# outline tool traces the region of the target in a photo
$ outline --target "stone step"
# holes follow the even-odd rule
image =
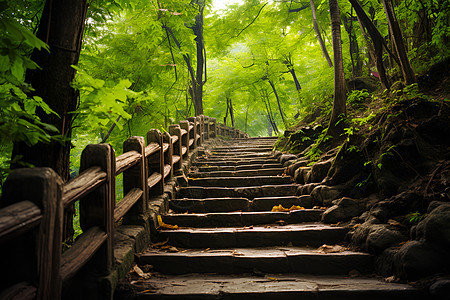
[[[231,177],[254,176],[272,176],[283,175],[285,168],[272,168],[270,169],[261,169],[249,170],[227,171],[222,171],[200,172],[192,172],[187,175],[191,178],[195,178],[214,177]]]
[[[317,247],[323,244],[334,244],[341,243],[350,229],[341,227],[335,227],[318,223],[304,223],[282,226],[276,225],[268,227],[259,226],[245,227],[209,228],[182,228],[175,230],[160,230],[160,234],[163,239],[169,238],[169,243],[174,246],[185,248],[234,248],[280,246],[292,245],[295,246],[308,246]]]
[[[212,165],[204,166],[199,166],[197,167],[199,172],[223,171],[228,171],[249,170],[269,169],[278,168],[283,168],[283,166],[279,163],[265,163],[263,164],[249,164],[233,166],[210,166]]]
[[[381,280],[368,277],[351,278],[347,276],[313,275],[290,274],[284,275],[277,274],[245,275],[238,276],[234,275],[198,274],[185,274],[183,275],[153,276],[149,279],[132,286],[136,294],[132,293],[129,297],[122,295],[122,300],[138,299],[142,300],[153,299],[166,299],[215,300],[222,299],[231,300],[235,299],[258,300],[291,300],[295,299],[310,300],[417,300],[428,299],[423,291],[405,284],[387,283]]]
[[[303,201],[302,199],[309,196],[282,196],[280,197],[261,197],[250,200],[246,198],[238,197],[240,198],[215,198],[193,199],[186,198],[182,199],[172,199],[169,203],[171,209],[176,212],[183,213],[187,212],[196,213],[218,212],[249,211],[257,212],[260,211],[271,211],[274,206],[282,205],[283,207],[288,208],[294,205],[308,208],[312,207]]]
[[[284,273],[290,273],[324,275],[344,275],[356,271],[360,274],[372,273],[374,257],[366,253],[347,251],[326,254],[317,251],[317,248],[299,247],[286,247],[248,248],[214,249],[178,249],[170,248],[166,250],[151,249],[138,256],[137,264],[142,265],[148,264],[153,266],[155,271],[168,274],[205,273],[228,274],[237,274],[258,272],[275,274]]]
[[[319,222],[321,218],[323,211],[319,209],[304,209],[285,212],[273,212],[269,211],[263,212],[234,212],[212,213],[176,214],[168,214],[163,217],[163,221],[168,224],[177,225],[180,227],[224,227],[247,226],[266,224],[274,224],[277,222],[282,222],[285,224],[293,224],[307,222]]]
[[[240,197],[250,199],[262,197],[267,197],[290,196],[295,195],[299,184],[286,184],[284,185],[266,185],[262,186],[240,187],[233,188],[221,187],[179,187],[176,198],[180,199],[185,198],[198,198],[196,199],[219,197],[219,198],[228,197],[236,198]]]
[[[213,166],[240,166],[244,165],[265,164],[275,164],[279,163],[277,159],[257,159],[251,158],[249,159],[235,159],[237,160],[230,159],[226,160],[196,159],[192,164],[192,165],[197,166],[206,166],[204,165]]]
[[[211,153],[216,154],[234,154],[238,155],[242,153],[257,153],[266,152],[274,154],[273,153],[273,147],[269,145],[263,145],[261,146],[233,146],[217,147],[210,150]]]
[[[246,158],[270,157],[274,157],[274,153],[272,152],[241,152],[233,153],[217,151],[212,151],[209,155],[210,158],[237,158],[241,157]]]
[[[268,185],[288,184],[292,182],[291,177],[287,176],[255,176],[251,177],[211,177],[201,178],[189,179],[189,185],[192,186],[215,187],[243,187],[247,186]]]

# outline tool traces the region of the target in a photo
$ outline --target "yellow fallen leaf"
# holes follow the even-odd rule
[[[178,226],[177,225],[173,225],[167,224],[162,221],[162,218],[159,214],[157,217],[159,228],[172,229],[178,229]]]
[[[275,212],[286,212],[290,210],[286,208],[284,208],[281,204],[277,206],[273,206],[272,210],[270,211]]]
[[[270,280],[272,281],[276,281],[279,279],[272,277],[266,277]]]
[[[302,210],[306,208],[296,205],[292,205],[289,209],[289,211],[298,210]]]

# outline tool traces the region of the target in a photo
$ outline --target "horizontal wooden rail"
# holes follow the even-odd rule
[[[150,189],[160,182],[161,178],[162,180],[162,175],[159,173],[154,172],[151,176],[148,177],[147,184],[148,188]]]
[[[78,271],[80,269],[88,262],[107,239],[107,235],[101,228],[97,227],[92,227],[81,235],[73,246],[63,253],[62,257],[60,274],[63,281],[67,280],[74,276]]]
[[[127,194],[116,206],[114,212],[114,221],[117,222],[123,217],[140,198],[142,196],[143,192],[141,189],[135,188],[128,192]]]
[[[40,222],[42,218],[41,211],[35,204],[29,201],[23,201],[11,205],[4,208],[0,210],[0,242],[4,242],[19,236],[33,228],[35,228]]]
[[[142,156],[141,154],[136,151],[129,151],[124,153],[116,158],[116,169],[115,174],[116,176],[122,173],[129,168],[138,163]]]
[[[161,149],[159,145],[156,143],[151,143],[145,147],[145,156],[147,157],[156,153]]]
[[[80,174],[74,178],[64,185],[63,190],[63,201],[64,207],[67,207],[80,198],[83,197],[106,181],[107,175],[100,167],[91,167]]]

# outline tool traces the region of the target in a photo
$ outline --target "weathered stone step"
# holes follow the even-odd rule
[[[282,196],[280,197],[265,197],[255,198],[252,200],[245,198],[232,198],[228,197],[224,198],[215,198],[193,199],[186,198],[182,199],[172,199],[169,203],[170,207],[173,211],[183,213],[187,212],[196,213],[221,212],[244,211],[271,211],[274,206],[282,205],[283,207],[288,208],[294,205],[308,208],[312,207],[302,199],[309,196]]]
[[[232,159],[224,160],[198,159],[193,162],[192,165],[197,166],[203,166],[207,165],[212,166],[233,166],[259,164],[275,164],[279,163],[277,159],[252,159],[254,158],[246,159],[240,159],[242,158],[234,160]]]
[[[246,151],[233,153],[225,152],[220,152],[212,151],[211,154],[210,153],[208,157],[213,158],[222,158],[220,159],[229,158],[241,158],[239,157],[248,158],[269,157],[274,157],[274,153],[272,152],[244,152]]]
[[[287,176],[255,176],[251,177],[209,177],[203,178],[189,179],[189,185],[192,186],[217,187],[243,187],[247,186],[268,185],[288,184],[292,182],[291,177]]]
[[[281,221],[287,224],[291,224],[307,222],[319,222],[323,211],[319,209],[303,209],[284,212],[273,212],[269,211],[263,212],[234,212],[190,214],[168,214],[163,217],[163,221],[168,224],[175,225],[182,227],[224,227],[247,226],[265,224],[274,224]]]
[[[310,246],[315,247],[324,244],[336,244],[342,242],[349,229],[347,228],[330,226],[319,223],[309,223],[305,224],[296,224],[292,225],[263,227],[264,226],[242,227],[216,228],[183,228],[175,230],[159,230],[163,238],[169,238],[169,242],[172,246],[187,248],[234,248],[280,246],[292,244],[294,246]]]
[[[216,154],[220,153],[225,154],[239,154],[244,152],[251,153],[272,152],[273,148],[272,146],[268,146],[262,145],[264,146],[234,146],[218,147],[211,149],[211,153]]]
[[[318,275],[344,275],[354,270],[362,274],[367,274],[373,272],[373,256],[366,253],[347,251],[326,254],[317,252],[316,248],[300,247],[268,247],[264,248],[242,248],[220,249],[187,249],[176,249],[180,252],[173,249],[165,250],[151,249],[138,256],[138,264],[143,265],[148,264],[153,266],[155,271],[167,274],[205,273],[232,274],[251,273],[255,271],[274,274],[285,273],[313,274]]]
[[[283,166],[279,163],[266,163],[262,164],[249,164],[233,166],[201,166],[197,167],[200,172],[222,171],[227,171],[248,170],[268,169],[277,168],[282,168]]]
[[[133,295],[128,298],[124,297],[122,300],[138,299],[142,300],[153,299],[195,299],[214,300],[223,299],[230,300],[235,299],[282,300],[362,300],[419,300],[428,299],[423,291],[405,284],[387,283],[381,280],[367,277],[353,278],[346,276],[326,276],[290,274],[286,275],[274,274],[266,274],[262,276],[252,275],[240,275],[187,274],[181,275],[153,276],[144,282],[134,285],[138,295]]]
[[[191,178],[195,178],[214,177],[231,177],[254,176],[272,176],[283,175],[285,168],[271,168],[269,169],[259,169],[249,170],[227,171],[222,171],[200,172],[192,172],[187,175]]]
[[[196,199],[219,197],[219,198],[228,197],[238,198],[240,197],[249,199],[253,199],[259,197],[291,196],[296,194],[296,191],[299,185],[297,184],[287,184],[283,185],[268,185],[262,186],[240,187],[233,188],[219,187],[179,187],[177,194],[177,198],[198,198]]]

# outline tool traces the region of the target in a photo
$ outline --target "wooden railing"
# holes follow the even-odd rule
[[[8,277],[0,283],[0,299],[61,299],[65,285],[88,263],[97,274],[110,274],[114,264],[113,241],[116,223],[120,221],[124,224],[142,224],[151,196],[164,194],[164,183],[172,178],[174,172],[180,172],[184,161],[188,160],[190,153],[207,140],[218,135],[243,138],[245,134],[236,129],[217,124],[215,119],[204,116],[198,116],[170,126],[169,131],[162,133],[156,129],[149,130],[145,144],[144,137],[136,136],[128,138],[123,145],[123,154],[116,157],[114,149],[109,144],[93,144],[86,147],[81,154],[80,174],[65,184],[55,172],[48,168],[22,169],[15,170],[5,182],[0,207],[0,241],[2,273]],[[65,211],[79,201],[80,226],[83,232],[69,249],[62,253],[62,235]],[[123,199],[116,202],[116,177],[123,173]]]

